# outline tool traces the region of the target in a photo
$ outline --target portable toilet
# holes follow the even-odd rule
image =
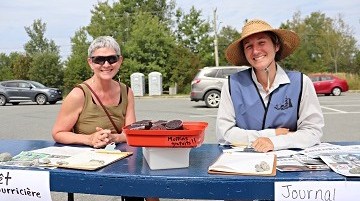
[[[131,82],[131,89],[133,90],[134,96],[144,96],[145,92],[145,78],[143,73],[136,72],[136,73],[131,74],[130,78]]]
[[[162,74],[158,72],[151,72],[150,74],[149,72],[148,78],[149,96],[158,95],[162,95]]]

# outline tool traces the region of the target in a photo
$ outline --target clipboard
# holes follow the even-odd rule
[[[259,153],[241,152],[243,153],[235,152],[230,153],[222,153],[213,164],[209,166],[208,171],[209,174],[237,175],[256,176],[276,176],[276,163],[277,159],[275,154],[265,153]],[[269,170],[260,171],[256,171],[255,164],[259,164],[264,161],[269,165]]]
[[[133,154],[133,152],[110,151],[106,150],[102,150],[100,151],[94,151],[84,152],[70,157],[62,160],[57,161],[57,163],[52,165],[59,168],[77,169],[80,170],[96,170],[106,166],[117,161],[127,157]]]

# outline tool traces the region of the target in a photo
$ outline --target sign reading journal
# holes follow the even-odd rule
[[[0,200],[13,201],[24,201],[22,200],[31,201],[47,201],[51,200],[50,188],[49,183],[49,171],[36,171],[20,170],[4,169],[0,169]]]
[[[342,201],[359,200],[360,194],[360,182],[356,181],[296,181],[292,182],[275,182],[275,201],[295,201],[299,200],[304,201]]]

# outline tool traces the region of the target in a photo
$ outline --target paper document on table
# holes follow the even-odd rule
[[[346,146],[336,145],[328,143],[321,143],[321,144],[310,147],[303,150],[298,153],[300,153],[308,156],[312,158],[317,158],[321,156],[319,155],[325,155],[343,153],[360,153],[360,145],[350,145]]]
[[[285,157],[278,157],[277,160],[277,168],[279,171],[286,172],[308,171],[323,170],[329,170],[329,167],[324,163],[322,163],[320,159],[315,160],[304,155],[301,156],[297,155],[293,155],[295,156]]]
[[[5,166],[27,167],[46,168],[54,168],[58,167],[75,169],[94,170],[98,169],[128,156],[132,155],[132,152],[122,152],[119,150],[113,149],[115,150],[96,149],[88,147],[76,147],[66,146],[58,147],[52,146],[39,149],[28,151],[24,151],[19,154],[15,156],[9,161],[4,162],[0,162],[0,165]]]
[[[208,173],[213,174],[230,174],[249,175],[270,176],[274,176],[276,173],[276,157],[274,154],[264,153],[258,153],[252,152],[254,153],[244,152],[230,152],[232,153],[223,152],[219,157],[208,169]]]
[[[96,151],[92,150],[94,151],[85,152],[78,154],[62,160],[56,162],[58,163],[54,164],[51,164],[57,167],[73,169],[91,170],[95,170],[110,164],[126,157],[132,155],[132,152],[128,152],[102,151]]]
[[[319,157],[335,172],[342,175],[352,177],[360,177],[360,152],[358,153],[349,153],[339,154],[323,155]]]

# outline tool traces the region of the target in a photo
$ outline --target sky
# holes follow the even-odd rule
[[[60,55],[64,59],[71,54],[71,48],[70,39],[80,27],[86,26],[90,23],[91,15],[91,11],[98,1],[102,2],[106,0],[0,0],[0,53],[4,53],[8,54],[15,51],[24,52],[24,44],[30,40],[26,32],[24,27],[30,27],[35,19],[41,19],[46,25],[45,37],[54,41],[60,48]],[[360,0],[301,0],[297,1],[293,0],[258,0],[254,1],[250,0],[176,0],[177,6],[181,8],[185,13],[189,13],[190,8],[193,6],[198,10],[202,10],[202,18],[212,22],[214,15],[214,11],[216,8],[217,19],[219,31],[223,26],[230,26],[235,28],[240,32],[245,19],[262,19],[266,21],[274,28],[278,28],[280,24],[292,19],[294,12],[301,11],[301,18],[308,16],[313,12],[319,12],[324,13],[327,17],[334,18],[340,15],[347,25],[351,28],[359,48],[360,46]]]

